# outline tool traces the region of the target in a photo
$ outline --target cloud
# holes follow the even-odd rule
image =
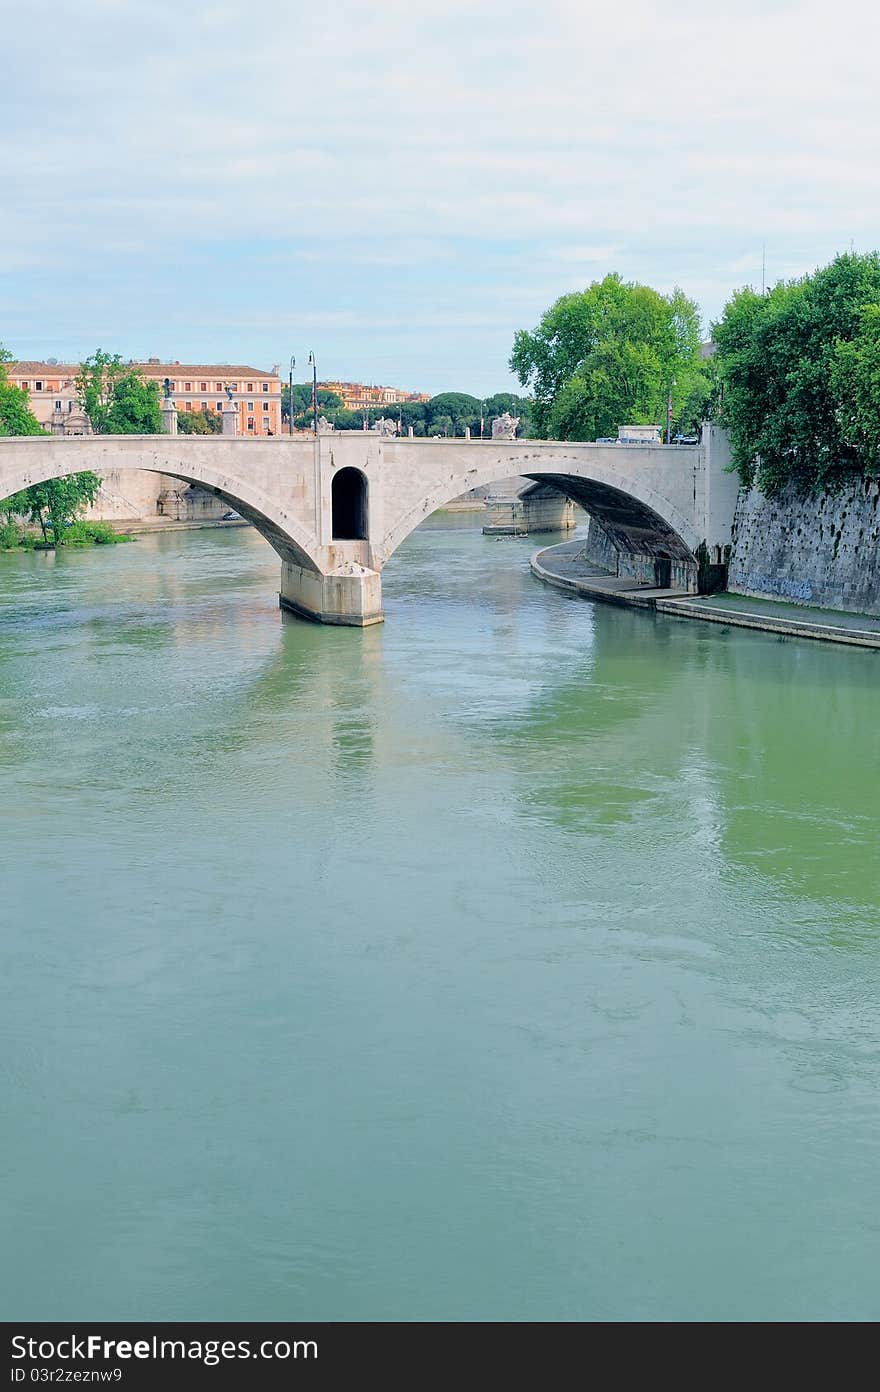
[[[95,329],[113,323],[120,348],[162,338],[173,355],[283,357],[299,320],[343,376],[370,362],[371,326],[381,335],[389,370],[408,385],[414,325],[421,331],[418,387],[458,372],[477,388],[503,383],[514,329],[535,322],[550,299],[612,268],[667,289],[679,282],[713,317],[735,285],[758,275],[764,239],[770,277],[806,271],[840,245],[873,246],[880,223],[880,194],[875,179],[879,97],[874,71],[879,19],[868,3],[746,0],[734,12],[687,0],[666,11],[647,0],[549,0],[537,10],[525,3],[331,0],[319,7],[268,0],[249,15],[224,0],[181,6],[171,0],[57,0],[52,17],[63,42],[46,44],[42,13],[22,5],[5,14],[0,285],[6,318],[0,333],[17,347],[94,346]]]

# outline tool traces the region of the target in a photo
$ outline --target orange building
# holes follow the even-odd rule
[[[91,427],[79,401],[75,380],[80,369],[78,364],[60,363],[56,360],[10,362],[5,364],[4,369],[10,382],[28,393],[31,410],[43,428],[60,435],[91,433]]]
[[[230,386],[239,412],[239,433],[256,437],[281,434],[281,383],[277,367],[268,372],[254,367],[228,364],[195,365],[149,359],[145,362],[132,362],[126,365],[162,385],[168,378],[178,413],[210,409],[220,413],[227,400],[225,388]],[[27,391],[32,411],[41,425],[55,434],[87,434],[92,430],[80,403],[76,387],[79,365],[48,360],[5,363],[6,374],[13,384]]]
[[[221,413],[227,401],[226,386],[230,388],[239,411],[239,431],[241,435],[258,436],[277,435],[281,433],[281,382],[277,366],[268,371],[249,366],[222,364],[199,365],[183,364],[177,361],[168,364],[152,358],[142,362],[133,362],[129,365],[146,378],[156,380],[161,387],[167,377],[170,383],[171,394],[179,413],[206,410]]]
[[[332,391],[341,397],[345,408],[352,411],[367,410],[376,407],[409,403],[424,403],[431,399],[429,394],[407,392],[397,388],[338,381],[327,381],[318,384],[321,388]]]

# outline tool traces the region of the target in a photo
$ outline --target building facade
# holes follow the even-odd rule
[[[281,434],[281,381],[277,366],[268,371],[245,365],[219,364],[197,365],[176,362],[164,363],[152,357],[145,361],[133,362],[129,365],[147,379],[158,381],[160,388],[168,378],[172,397],[179,413],[210,410],[220,414],[227,403],[226,387],[230,389],[239,411],[239,435],[254,437]]]
[[[398,388],[337,381],[327,381],[317,384],[323,389],[332,391],[341,397],[345,409],[353,411],[366,410],[376,407],[409,403],[424,403],[431,399],[429,394],[407,392]]]
[[[239,413],[239,435],[256,437],[280,434],[281,428],[281,383],[277,367],[267,371],[249,366],[222,364],[196,365],[150,360],[125,364],[148,379],[157,381],[161,387],[168,378],[178,413],[209,410],[220,413],[227,402],[226,387],[231,388]],[[80,365],[47,361],[11,362],[5,365],[8,378],[15,385],[27,391],[31,408],[39,423],[54,435],[91,434],[91,427],[80,403],[76,387]]]
[[[79,435],[91,433],[91,427],[79,400],[75,379],[80,370],[79,365],[48,360],[5,363],[5,372],[11,383],[27,392],[32,412],[42,427],[55,435]]]

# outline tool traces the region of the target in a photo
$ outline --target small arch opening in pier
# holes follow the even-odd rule
[[[361,471],[352,467],[341,468],[334,476],[331,484],[332,534],[334,540],[366,540],[368,536],[367,491],[367,479]]]

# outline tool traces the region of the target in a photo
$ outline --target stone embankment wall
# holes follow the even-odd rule
[[[122,523],[135,520],[144,521],[162,516],[183,521],[215,520],[223,516],[229,505],[208,492],[171,476],[140,470],[108,470],[101,474],[102,483],[96,502],[83,514],[87,519]]]
[[[783,599],[802,604],[869,614],[880,614],[880,482],[857,477],[838,490],[818,495],[803,494],[790,487],[769,499],[755,489],[741,491],[735,513],[732,554],[727,588],[737,593]]]
[[[657,568],[658,556],[647,553],[630,552],[616,546],[605,530],[596,520],[591,518],[583,553],[585,559],[607,570],[613,575],[631,578],[643,584],[653,586],[657,584],[689,592],[697,592],[697,568],[693,565],[673,559],[668,561],[668,575],[660,576]]]

